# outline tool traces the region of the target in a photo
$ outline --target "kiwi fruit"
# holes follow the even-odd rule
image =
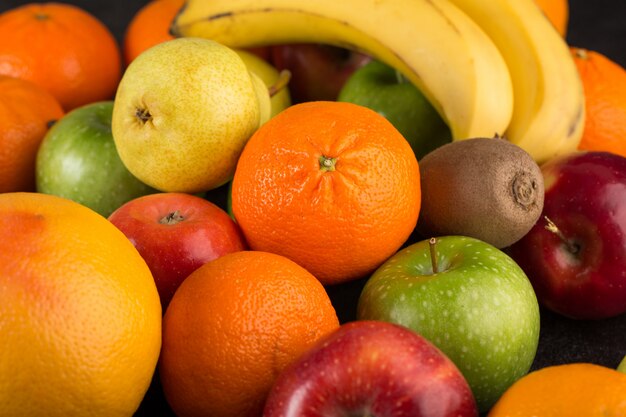
[[[543,210],[544,194],[544,183],[540,168],[530,155],[520,147],[500,137],[492,138],[475,138],[452,142],[437,148],[423,157],[419,162],[421,179],[422,205],[416,231],[427,237],[446,235],[462,235],[479,239],[499,248],[507,247],[519,240],[533,227]]]

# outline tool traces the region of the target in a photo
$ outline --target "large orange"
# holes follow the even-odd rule
[[[626,417],[626,375],[610,368],[588,363],[572,363],[546,367],[530,373],[526,375],[513,384],[502,396],[489,413],[487,417],[528,417],[532,416],[549,417],[604,417],[608,416],[617,417]]]
[[[159,372],[165,396],[177,416],[245,417],[260,416],[266,398],[278,374],[317,340],[339,327],[338,318],[327,294],[317,279],[295,263],[278,255],[263,252],[243,251],[225,255],[204,265],[192,273],[179,287],[167,309],[163,325],[163,346],[159,368]]]
[[[568,0],[534,0],[546,16],[555,27],[560,34],[565,37],[567,32],[569,20],[569,5]]]
[[[49,93],[37,85],[22,79],[0,75],[0,193],[20,191],[35,191],[35,165],[38,148],[46,133],[50,123],[61,118],[64,113],[58,101]]]
[[[133,17],[126,30],[124,38],[123,49],[124,61],[127,66],[137,56],[145,50],[157,44],[175,38],[170,34],[169,29],[174,18],[185,2],[185,0],[152,0],[144,5]]]
[[[577,149],[593,151],[609,151],[626,157],[626,69],[599,52],[581,48],[572,47],[571,52],[583,83],[585,98],[585,124],[582,139]]]
[[[146,264],[128,239],[106,219],[80,204],[55,196],[33,193],[0,193],[0,330],[0,416],[131,416],[139,406],[150,384],[159,355],[161,328],[161,305],[154,281]]]
[[[66,111],[88,103],[113,98],[118,83],[121,77],[121,53],[117,42],[107,27],[98,19],[81,8],[68,4],[50,2],[52,3],[30,3],[10,10],[0,14],[0,73],[30,80],[45,88],[55,96]]]
[[[306,102],[289,107],[266,123],[250,139],[239,158],[232,185],[232,210],[251,248],[280,254],[293,260],[308,270],[325,284],[333,284],[365,276],[371,272],[401,247],[415,227],[421,203],[420,182],[418,163],[408,142],[384,117],[369,109],[355,104],[340,102]]]

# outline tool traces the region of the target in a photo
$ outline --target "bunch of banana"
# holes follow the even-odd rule
[[[233,48],[243,48],[276,44],[308,42],[324,43],[363,52],[396,68],[420,89],[447,122],[455,140],[477,137],[504,136],[526,150],[539,162],[576,148],[580,140],[584,115],[582,86],[566,44],[532,0],[196,0],[189,0],[173,22],[172,31],[175,35],[210,38]]]
[[[544,162],[557,155],[576,150],[584,130],[585,102],[582,84],[567,44],[532,0],[449,0],[476,21],[495,43],[507,63],[513,83],[514,95],[514,110],[512,120],[505,133],[508,139],[530,153],[537,162]]]
[[[306,42],[324,43],[364,52],[396,68],[420,89],[447,122],[455,139],[503,134],[511,119],[513,108],[512,84],[508,70],[502,56],[493,43],[474,21],[446,0],[189,0],[173,22],[172,31],[175,35],[210,38],[233,48],[242,48],[274,44]]]

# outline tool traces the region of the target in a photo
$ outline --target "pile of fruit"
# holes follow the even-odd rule
[[[626,358],[613,368],[584,361],[534,368],[545,311],[573,320],[602,321],[626,315],[626,70],[605,55],[566,44],[567,1],[497,0],[368,0],[360,3],[332,0],[152,0],[135,14],[120,45],[105,24],[79,7],[58,3],[28,4],[0,13],[0,300],[0,416],[110,416],[155,415],[234,417],[374,416],[385,417],[626,416]]]

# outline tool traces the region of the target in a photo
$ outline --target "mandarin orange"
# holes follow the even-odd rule
[[[35,191],[35,167],[38,148],[48,130],[49,124],[61,118],[64,114],[63,110],[55,97],[41,87],[29,81],[12,77],[0,75],[0,193],[22,191]]]
[[[43,87],[55,96],[66,111],[96,101],[112,99],[121,76],[121,52],[116,40],[110,31],[100,20],[81,8],[70,4],[50,2],[52,3],[28,3],[0,14],[0,73],[29,80]]]
[[[601,53],[583,48],[572,47],[571,52],[582,80],[585,97],[585,124],[582,138],[577,149],[592,151],[607,151],[626,157],[626,69]]]
[[[626,375],[610,368],[588,363],[572,363],[568,364],[550,366],[537,370],[526,375],[513,384],[503,395],[489,413],[487,417],[528,417],[532,416],[551,417],[579,416],[590,417],[626,417]]]
[[[166,399],[177,416],[247,417],[260,416],[265,400],[278,374],[317,340],[339,327],[338,318],[327,294],[317,279],[304,269],[286,258],[274,254],[252,251],[242,251],[225,255],[200,267],[185,279],[174,295],[165,313],[163,328],[163,347],[159,367],[159,371]]]
[[[252,249],[276,253],[288,257],[308,270],[324,284],[334,284],[362,277],[370,273],[400,248],[415,228],[421,204],[419,165],[408,142],[383,116],[365,107],[345,102],[305,102],[288,108],[271,119],[250,138],[239,159],[232,184],[232,211]]]

